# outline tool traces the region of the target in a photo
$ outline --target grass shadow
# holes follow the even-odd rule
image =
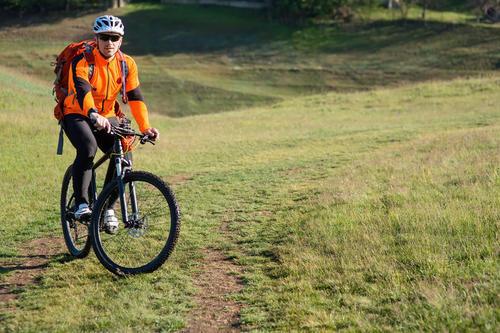
[[[0,275],[7,274],[11,272],[22,271],[31,271],[29,270],[37,271],[46,268],[53,263],[64,263],[72,261],[76,259],[76,258],[66,253],[58,253],[54,254],[44,254],[22,255],[9,256],[12,260],[12,264],[2,264],[0,267]]]

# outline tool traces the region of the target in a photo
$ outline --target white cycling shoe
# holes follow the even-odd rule
[[[76,219],[79,220],[89,218],[92,213],[91,209],[89,208],[88,204],[84,203],[83,203],[81,204],[80,204],[74,214]]]
[[[118,232],[119,222],[117,218],[113,209],[110,209],[106,210],[103,222],[104,222],[104,229],[106,233],[111,234],[115,234]]]

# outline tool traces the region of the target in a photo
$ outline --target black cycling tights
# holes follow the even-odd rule
[[[98,147],[104,152],[108,151],[113,147],[114,141],[113,135],[109,134],[104,130],[96,131],[91,123],[89,118],[79,114],[69,114],[64,116],[64,129],[67,136],[76,149],[76,157],[73,164],[72,173],[76,205],[83,203],[89,204],[89,197],[88,190],[92,176],[93,161]],[[111,180],[115,171],[114,161],[110,161],[107,172],[104,184],[105,185]],[[117,118],[107,118],[114,125],[118,124]]]

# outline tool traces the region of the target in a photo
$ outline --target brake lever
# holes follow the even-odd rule
[[[143,144],[145,144],[147,142],[152,143],[150,144],[155,145],[154,141],[150,139],[148,135],[143,136],[140,140],[140,143]]]
[[[116,135],[125,136],[135,135],[135,132],[124,129],[117,126],[112,126],[111,129],[111,133]]]

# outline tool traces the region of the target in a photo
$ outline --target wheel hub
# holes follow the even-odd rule
[[[144,218],[135,219],[135,218],[131,220],[127,223],[128,225],[128,233],[131,237],[135,238],[139,238],[143,236],[146,232],[148,226],[146,218],[142,217]]]

